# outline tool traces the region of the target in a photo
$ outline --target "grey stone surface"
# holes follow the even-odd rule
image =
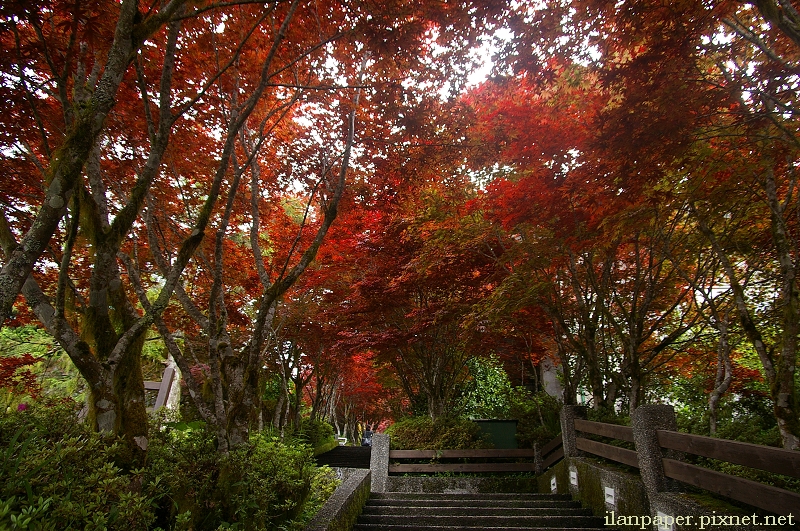
[[[780,529],[787,530],[793,527],[789,525],[781,526],[765,525],[766,518],[746,513],[742,509],[731,507],[724,510],[718,507],[712,509],[703,505],[683,494],[669,493],[665,492],[652,495],[650,501],[651,513],[653,517],[659,516],[663,519],[670,517],[675,521],[671,531],[687,531],[701,528],[708,529],[718,529],[728,531],[776,531]],[[797,516],[792,523],[797,524]]]
[[[370,484],[371,476],[370,470],[362,469],[339,469],[343,471],[344,480],[306,527],[304,531],[330,531],[350,529],[361,511],[369,495],[368,489]]]
[[[559,492],[563,494],[571,493],[573,498],[584,506],[592,509],[594,515],[604,519],[607,529],[618,529],[622,531],[657,530],[653,523],[659,518],[672,517],[672,531],[694,531],[699,529],[727,531],[776,531],[780,528],[763,525],[766,521],[761,517],[753,523],[752,516],[733,506],[722,508],[719,504],[709,508],[686,494],[663,492],[646,495],[644,483],[638,475],[625,472],[587,458],[571,458],[562,461],[546,471],[539,479],[539,492],[549,492],[550,479],[555,476],[558,480]],[[578,472],[579,489],[568,488],[568,473],[572,467]],[[615,488],[615,504],[612,508],[605,503],[605,487]],[[794,529],[787,525],[779,529]]]
[[[656,430],[666,430],[677,431],[676,417],[673,407],[669,405],[642,405],[631,414],[631,421],[636,449],[638,455],[640,474],[649,497],[659,492],[676,492],[678,488],[677,483],[664,477],[662,459],[665,455],[658,442]],[[667,456],[675,459],[676,455],[671,454]]]
[[[561,365],[556,365],[552,358],[549,356],[545,356],[540,363],[542,386],[546,393],[563,401],[563,396],[564,392],[560,377],[560,374],[563,373],[563,369]]]
[[[416,476],[389,476],[387,483],[387,492],[408,493],[435,493],[458,494],[497,493],[512,493],[537,492],[536,478],[514,477],[487,477],[465,476],[458,477],[434,476],[430,477]]]
[[[370,459],[371,481],[371,491],[379,493],[386,491],[387,485],[390,447],[390,438],[387,434],[373,433]]]
[[[576,447],[576,431],[574,427],[574,423],[575,419],[586,419],[588,409],[584,406],[564,405],[561,410],[560,417],[561,423],[564,454],[564,458],[575,457],[579,457],[583,454]]]
[[[588,529],[602,529],[602,520],[591,515],[591,511],[581,508],[579,504],[569,501],[565,497],[531,493],[518,493],[496,494],[483,493],[423,494],[391,492],[379,495],[373,494],[367,503],[353,530],[359,531],[376,530],[418,530],[425,529],[475,531],[490,529],[496,531],[510,531],[528,529]]]

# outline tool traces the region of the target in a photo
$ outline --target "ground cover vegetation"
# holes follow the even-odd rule
[[[557,430],[557,404],[587,402],[600,420],[658,401],[676,404],[683,430],[798,449],[800,438],[797,344],[800,320],[798,285],[798,77],[800,12],[788,1],[687,0],[678,2],[567,0],[528,3],[473,0],[460,2],[214,1],[117,2],[41,0],[0,5],[0,206],[0,389],[4,424],[54,424],[53,432],[2,430],[8,462],[30,467],[28,483],[6,484],[0,511],[12,527],[50,512],[67,521],[152,528],[274,527],[296,521],[312,489],[309,448],[336,434],[357,442],[362,431],[413,416],[393,429],[427,445],[447,425],[466,442],[464,417],[517,417],[522,445],[543,442]],[[79,452],[111,488],[105,498],[84,485],[73,487],[96,508],[82,515],[33,483],[54,472],[50,451]],[[142,381],[159,379],[165,363],[175,363],[182,375],[182,418],[152,425]],[[85,424],[54,419],[36,403],[68,397],[83,405]],[[190,456],[209,471],[208,478],[184,478],[192,496],[164,472]],[[268,486],[259,483],[274,465],[289,488],[264,504]],[[548,366],[556,366],[561,386],[555,401],[542,392],[553,386]],[[469,78],[477,63],[491,56],[493,68],[484,78]],[[73,468],[64,477],[89,476]]]

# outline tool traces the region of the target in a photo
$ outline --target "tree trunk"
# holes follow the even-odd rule
[[[787,449],[797,449],[800,445],[800,422],[796,413],[797,401],[794,379],[794,372],[796,368],[796,354],[799,310],[798,295],[795,285],[796,277],[782,215],[783,209],[778,201],[774,177],[770,168],[767,172],[765,188],[772,213],[771,222],[774,243],[778,252],[782,275],[781,299],[783,308],[781,337],[782,343],[778,359],[773,362],[773,356],[764,341],[761,331],[751,315],[745,290],[730,259],[720,243],[715,232],[697,212],[696,208],[692,207],[692,211],[697,219],[699,229],[707,238],[724,269],[732,290],[736,307],[743,330],[756,351],[763,368],[773,402],[773,411],[782,439],[783,447]]]
[[[592,408],[597,411],[607,408],[605,397],[605,387],[603,379],[603,374],[600,367],[599,359],[593,348],[583,356],[586,361],[588,378],[592,394]]]
[[[712,436],[716,435],[718,420],[718,405],[722,396],[728,389],[732,380],[732,364],[730,356],[730,346],[728,334],[728,317],[726,313],[720,320],[716,322],[717,329],[720,335],[717,351],[717,368],[714,387],[708,398],[709,410],[709,429]]]
[[[800,294],[797,287],[797,269],[794,262],[793,251],[794,246],[791,237],[787,232],[786,208],[778,198],[777,186],[774,171],[771,167],[766,169],[765,182],[765,189],[771,213],[771,222],[772,234],[780,265],[782,284],[780,294],[780,301],[782,312],[782,327],[780,353],[775,364],[775,379],[771,384],[771,388],[775,415],[782,438],[784,448],[794,450],[800,448],[800,422],[798,407],[800,403],[795,386],[795,373],[797,362],[797,338],[800,331]]]

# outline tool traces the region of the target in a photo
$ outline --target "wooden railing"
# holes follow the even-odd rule
[[[389,468],[389,473],[435,473],[449,472],[470,473],[503,473],[536,472],[535,462],[478,462],[476,461],[523,459],[535,460],[536,452],[532,449],[477,449],[473,450],[392,450],[389,454],[390,463]],[[457,459],[471,461],[456,463],[427,463],[391,464],[391,460],[423,460],[421,459],[450,460]]]
[[[661,450],[671,450],[718,460],[778,474],[800,478],[800,452],[665,430],[656,430],[658,441]],[[732,475],[719,472],[671,458],[662,458],[664,476],[777,514],[788,514],[800,507],[800,494]],[[636,451],[588,439],[578,436],[576,442],[576,449],[616,462],[638,468],[639,464]],[[597,435],[623,441],[634,442],[633,431],[630,427],[607,424],[575,419],[575,431]]]
[[[636,451],[580,437],[576,437],[576,445],[577,449],[626,465],[638,468],[638,457]],[[633,432],[631,427],[595,422],[579,419],[575,419],[575,430],[577,431],[633,443]]]
[[[538,474],[549,468],[559,461],[564,457],[564,453],[562,435],[560,434],[543,446],[539,451],[541,455],[541,470],[537,470]]]
[[[669,431],[659,430],[657,433],[660,447],[728,462],[779,474],[800,478],[800,452],[752,444],[687,434]],[[718,472],[702,467],[671,459],[662,459],[665,476],[778,514],[787,514],[800,508],[800,494],[750,480]]]
[[[157,396],[152,410],[157,410],[161,407],[165,406],[169,398],[169,394],[176,374],[174,369],[171,367],[166,367],[163,373],[161,381],[145,381],[144,386],[146,391],[157,391]]]
[[[390,450],[389,455],[389,474],[414,473],[430,474],[439,473],[513,473],[532,472],[538,474],[561,459],[564,454],[561,436],[559,435],[541,448],[527,449],[483,449],[461,450]],[[420,461],[422,460],[436,461],[424,463],[399,463],[396,461]]]

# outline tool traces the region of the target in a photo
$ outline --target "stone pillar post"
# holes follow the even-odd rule
[[[574,424],[575,419],[586,419],[587,415],[587,410],[586,406],[563,405],[561,410],[560,417],[562,431],[563,449],[565,458],[575,457],[579,457],[583,454],[576,448],[576,440],[577,436]]]
[[[649,498],[658,492],[677,491],[677,483],[665,477],[662,460],[663,457],[678,458],[673,452],[665,453],[658,444],[656,430],[666,430],[677,431],[676,417],[673,407],[669,405],[642,405],[632,413],[631,418],[634,440],[638,457],[640,474]]]
[[[534,451],[534,460],[535,474],[538,475],[542,474],[543,470],[543,461],[540,446],[538,443],[534,443],[533,447]]]
[[[371,492],[376,493],[382,493],[386,491],[388,480],[389,450],[390,452],[390,437],[385,434],[374,433],[372,437],[372,442],[370,459],[371,481]]]

